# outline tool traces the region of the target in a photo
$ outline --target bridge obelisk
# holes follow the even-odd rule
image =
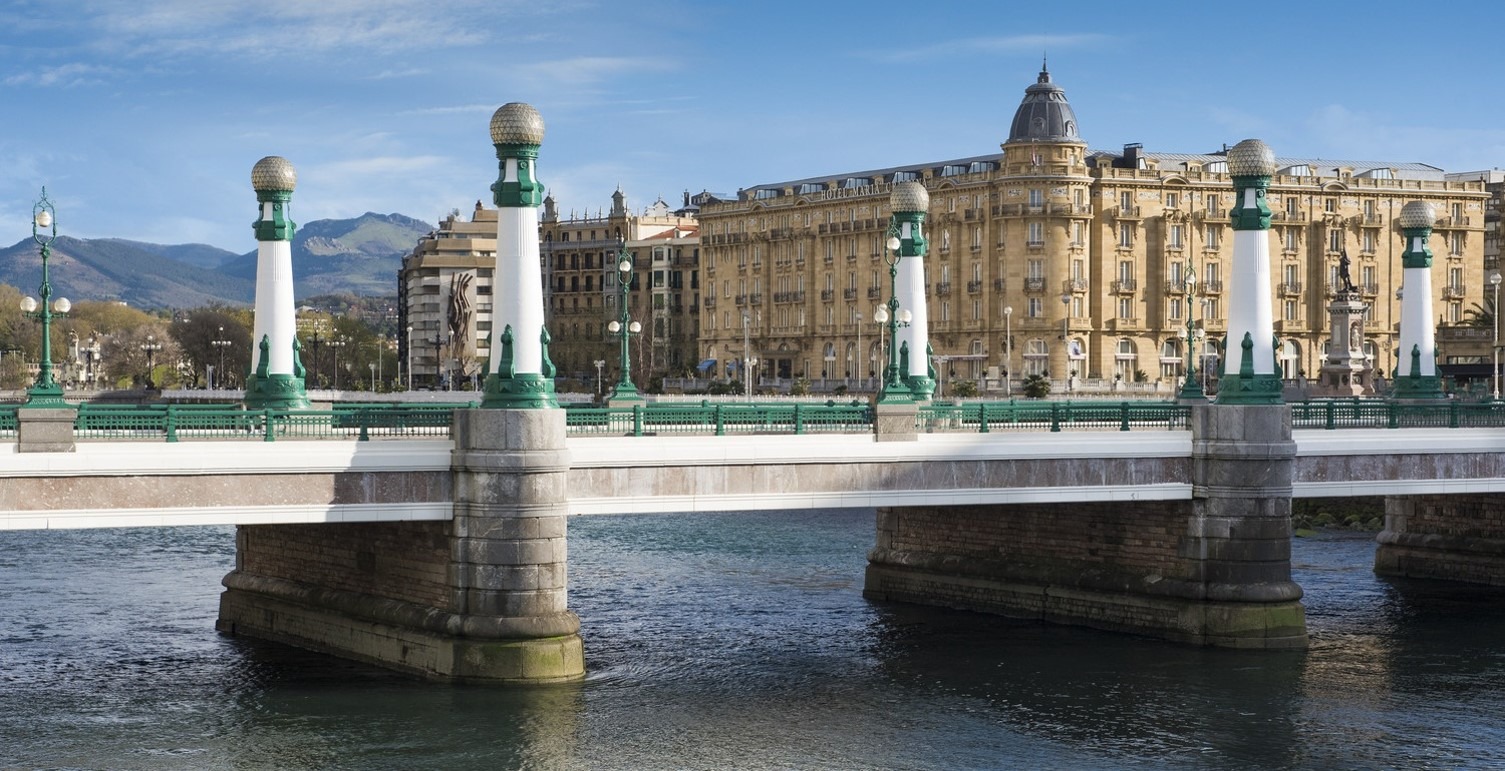
[[[1405,249],[1402,254],[1403,278],[1398,365],[1394,377],[1393,397],[1402,400],[1436,400],[1444,397],[1436,364],[1436,348],[1432,318],[1432,289],[1430,271],[1433,256],[1428,241],[1436,216],[1434,207],[1426,201],[1412,201],[1403,206],[1396,220],[1405,237]]]
[[[260,216],[253,225],[258,243],[258,255],[252,340],[257,347],[252,356],[252,371],[246,379],[245,403],[250,408],[297,409],[309,407],[296,332],[291,243],[297,225],[288,217],[288,208],[297,180],[295,169],[286,158],[268,155],[253,166],[251,180],[258,199]]]

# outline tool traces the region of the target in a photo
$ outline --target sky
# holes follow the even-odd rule
[[[259,0],[0,0],[0,245],[29,238],[31,210],[43,187],[56,207],[59,235],[214,245],[241,254],[255,249],[250,168],[265,155],[284,155],[299,172],[291,211],[296,222],[397,212],[433,223],[453,209],[469,211],[498,176],[488,118],[504,102],[528,102],[547,124],[537,170],[564,215],[605,210],[618,186],[634,210],[703,190],[729,194],[757,184],[995,153],[1044,55],[1076,112],[1080,132],[1094,150],[1118,150],[1135,141],[1151,152],[1208,152],[1250,137],[1264,139],[1282,157],[1422,162],[1456,172],[1505,166],[1505,109],[1497,61],[1505,4],[1465,0],[1430,7],[1380,0],[1359,3],[945,2],[732,0]]]

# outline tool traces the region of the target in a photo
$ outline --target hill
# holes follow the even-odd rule
[[[63,236],[54,241],[49,266],[54,295],[76,300],[118,300],[143,309],[200,307],[213,304],[246,305],[254,302],[257,252],[239,254],[204,244],[162,245],[114,238],[80,239]],[[394,296],[401,259],[433,226],[405,215],[368,213],[354,219],[314,221],[298,227],[292,246],[296,298],[335,294],[375,297]],[[0,252],[0,282],[21,288],[23,292],[35,295],[41,279],[39,247],[28,237]]]
[[[341,220],[317,220],[298,227],[292,245],[296,294],[299,298],[313,295],[345,293],[367,296],[382,296],[394,294],[402,257],[412,249],[417,240],[435,229],[433,225],[399,214],[383,215],[369,212],[357,218]],[[250,252],[224,264],[222,270],[229,275],[255,280],[256,252]]]

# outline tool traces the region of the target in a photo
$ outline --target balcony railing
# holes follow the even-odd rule
[[[1112,281],[1110,285],[1110,292],[1118,294],[1125,294],[1137,292],[1137,280],[1132,278],[1122,278],[1117,280]]]

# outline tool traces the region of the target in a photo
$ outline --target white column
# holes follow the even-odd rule
[[[1275,373],[1273,342],[1273,321],[1268,229],[1254,230],[1235,230],[1233,234],[1233,253],[1229,284],[1236,290],[1230,293],[1228,306],[1227,366],[1230,372],[1236,372],[1242,359],[1241,346],[1246,332],[1252,339],[1253,374],[1271,374]],[[1247,188],[1243,190],[1248,199],[1244,206],[1254,207],[1255,188]]]
[[[907,376],[928,376],[927,358],[925,353],[928,342],[928,310],[924,288],[924,273],[923,256],[905,256],[899,262],[896,285],[901,311],[908,310],[911,315],[909,326],[897,329],[900,344],[907,344],[909,353]],[[923,232],[912,232],[913,224],[905,221],[901,225],[900,240],[905,241]]]

